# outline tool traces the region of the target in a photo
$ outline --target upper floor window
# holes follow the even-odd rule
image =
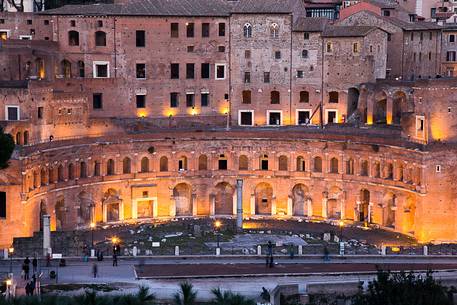
[[[334,91],[330,91],[332,92],[329,92],[329,103],[338,103],[339,99],[339,95],[338,92]]]
[[[102,31],[97,31],[95,34],[95,45],[98,46],[106,46],[106,33]]]
[[[68,34],[68,44],[71,46],[79,46],[79,32],[75,31],[69,31]]]
[[[301,53],[302,58],[308,58],[308,50],[302,50],[302,55]]]
[[[271,91],[271,104],[280,104],[280,92],[278,91]]]
[[[194,37],[194,23],[187,23],[186,26],[187,37]]]
[[[171,37],[175,38],[179,37],[179,24],[177,23],[171,23],[170,27],[171,31]]]
[[[210,35],[210,24],[208,23],[202,23],[202,37],[209,37]]]
[[[304,34],[304,40],[309,40],[309,34],[310,33],[306,32]]]
[[[455,35],[454,34],[450,34],[448,37],[448,41],[451,43],[455,42]]]
[[[279,25],[277,23],[273,23],[272,25],[271,23],[270,30],[270,34],[272,38],[278,38],[279,36]]]
[[[225,31],[226,31],[225,27],[225,23],[219,23],[219,28],[218,32],[219,36],[223,37],[224,35],[225,37]]]
[[[353,42],[353,47],[352,49],[353,53],[359,53],[359,43],[355,42],[354,44]]]
[[[252,27],[250,23],[246,23],[243,28],[243,36],[246,38],[251,38],[252,36]]]
[[[326,52],[329,53],[333,52],[333,46],[331,42],[327,42],[326,47]]]
[[[109,78],[109,62],[100,61],[98,62],[93,62],[93,77],[96,78]]]
[[[136,33],[136,47],[145,47],[145,31],[143,30],[137,30]]]

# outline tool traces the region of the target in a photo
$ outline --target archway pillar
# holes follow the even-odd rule
[[[271,209],[271,214],[272,216],[277,214],[277,210],[276,197],[275,195],[272,196]]]
[[[102,203],[102,207],[103,221],[105,224],[107,221],[107,208],[106,204]]]
[[[138,217],[138,200],[136,199],[132,199],[132,219],[137,219]]]
[[[216,214],[215,211],[215,204],[216,198],[215,194],[210,194],[210,215],[213,216]]]
[[[328,216],[327,210],[328,208],[328,195],[325,191],[323,194],[322,203],[322,216],[323,218],[327,218]]]
[[[309,198],[306,199],[307,207],[307,211],[306,216],[311,217],[313,216],[313,213],[312,200]]]
[[[197,205],[197,195],[196,193],[192,193],[191,197],[192,213],[193,216],[196,216],[198,212]]]
[[[293,202],[291,197],[289,194],[287,201],[287,216],[292,216],[293,214]]]
[[[374,99],[375,99],[373,94],[369,94],[367,97],[367,119],[366,123],[369,125],[372,125],[373,123],[373,117]]]
[[[175,217],[176,215],[176,201],[173,195],[172,197],[171,195],[170,200],[170,204],[169,209],[170,207],[169,213],[171,217]]]
[[[359,193],[357,194],[356,195],[356,204],[354,208],[354,221],[359,221],[359,216],[361,204],[360,195]]]
[[[255,203],[255,194],[251,194],[250,199],[250,211],[251,215],[255,215],[256,214]]]
[[[345,218],[345,192],[342,192],[340,196],[340,219],[344,220]]]
[[[391,96],[387,96],[386,101],[386,121],[388,125],[392,124],[393,120],[393,99]]]
[[[237,191],[235,190],[232,197],[232,214],[235,215],[237,214]]]
[[[119,202],[119,219],[120,221],[124,220],[124,204],[122,198]]]

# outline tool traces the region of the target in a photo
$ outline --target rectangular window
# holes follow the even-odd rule
[[[219,30],[218,32],[220,37],[221,37],[225,36],[225,23],[219,23]]]
[[[304,76],[304,71],[300,70],[297,70],[297,78],[303,78]]]
[[[16,121],[20,120],[20,117],[19,106],[6,106],[6,120],[9,121]]]
[[[424,130],[424,117],[422,116],[416,116],[416,130],[419,132],[423,132]]]
[[[93,67],[94,73],[93,77],[96,78],[109,78],[109,63],[107,62],[93,62]]]
[[[49,20],[44,20],[44,25],[49,25]]]
[[[337,123],[338,123],[337,116],[337,111],[335,110],[326,110],[327,114],[326,119],[326,124]]]
[[[38,119],[43,119],[44,108],[42,107],[38,107],[37,111],[38,109],[37,115]]]
[[[172,63],[170,66],[170,74],[171,72],[170,78],[173,79],[179,79],[179,64],[175,63]]]
[[[456,51],[448,51],[446,55],[446,60],[449,61],[456,61]]]
[[[208,63],[202,63],[201,66],[201,78],[204,79],[209,79],[210,77],[210,64]]]
[[[306,125],[310,123],[311,111],[307,110],[297,110],[297,121],[298,125]]]
[[[210,24],[208,23],[202,23],[202,37],[209,37],[210,35]]]
[[[191,53],[194,52],[194,46],[188,46],[187,48],[187,52]]]
[[[224,80],[226,77],[226,73],[225,64],[217,64],[215,65],[216,73],[215,79],[218,80]]]
[[[359,44],[357,43],[353,43],[353,53],[359,53]]]
[[[179,24],[177,23],[171,23],[171,36],[172,38],[176,38],[179,37]]]
[[[222,52],[221,53],[225,52],[225,46],[218,46],[218,52]]]
[[[7,214],[6,211],[6,192],[0,192],[0,218],[6,218]]]
[[[268,125],[274,126],[278,126],[282,125],[281,114],[281,112],[279,111],[267,111],[268,123]]]
[[[281,59],[281,51],[275,51],[275,59],[278,59],[276,60]]]
[[[136,33],[136,47],[145,47],[145,31],[143,30],[137,30]]]
[[[331,42],[328,42],[326,45],[326,51],[327,53],[331,53],[333,50],[333,46]]]
[[[27,20],[27,25],[32,25],[32,20],[30,19]]]
[[[5,22],[5,20],[4,19],[0,19],[0,24],[4,24]],[[46,21],[46,20],[45,19],[45,21]]]
[[[270,83],[270,72],[264,72],[264,83]]]
[[[76,25],[76,24],[75,20],[71,20],[70,22],[70,26],[73,27],[77,26]]]
[[[253,111],[251,110],[245,111],[241,110],[239,113],[239,125],[244,126],[253,126]]]
[[[189,79],[194,79],[194,70],[195,65],[192,63],[187,63],[186,66],[186,78]]]
[[[448,39],[450,43],[456,42],[455,41],[455,35],[454,34],[450,34]]]
[[[186,93],[186,107],[194,107],[195,105],[195,94],[193,93]]]
[[[413,41],[414,41],[414,32],[411,32],[410,35],[410,40]]]
[[[244,75],[244,83],[250,83],[251,79],[250,76],[250,72],[245,72]]]
[[[244,90],[242,93],[242,103],[245,104],[251,104],[251,91],[249,90]]]
[[[423,41],[423,32],[420,32],[420,41]]]
[[[102,97],[102,93],[93,93],[93,109],[102,109],[103,107]]]
[[[143,63],[137,63],[136,66],[136,78],[139,79],[146,79],[146,65]]]
[[[250,59],[251,57],[251,51],[249,50],[245,50],[245,59]]]
[[[209,93],[206,92],[202,92],[201,95],[201,107],[208,107],[209,105]]]
[[[139,108],[146,108],[146,95],[136,95],[136,107]]]
[[[194,37],[194,23],[187,23],[186,25],[186,29],[187,37],[192,38],[190,37]]]
[[[310,33],[306,32],[304,34],[304,40],[309,40],[309,34]]]
[[[171,93],[170,94],[170,107],[173,108],[177,108],[179,105],[179,93],[173,92]]]

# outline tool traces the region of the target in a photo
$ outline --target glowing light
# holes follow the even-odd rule
[[[340,228],[344,226],[344,221],[342,220],[340,220],[338,224]]]
[[[216,222],[215,220],[214,226],[217,228],[215,229],[219,229],[220,228],[222,224],[221,223],[218,219]]]
[[[367,119],[367,123],[368,125],[372,125],[373,123],[373,118],[372,114],[368,114]]]
[[[392,252],[396,253],[400,252],[400,248],[398,247],[393,247],[391,248]]]
[[[12,284],[12,280],[11,279],[7,279],[6,281],[6,285],[9,286],[13,285]]]
[[[97,226],[96,225],[93,221],[91,224],[90,222],[90,228],[93,229]]]
[[[163,115],[170,118],[176,115],[176,110],[172,109],[166,109],[163,113]]]
[[[112,237],[111,240],[114,245],[117,245],[120,241],[121,240],[117,237]]]
[[[137,115],[137,117],[144,118],[147,116],[147,111],[145,110],[138,110]]]
[[[8,250],[8,251],[10,254],[14,253],[14,249],[15,251],[14,247],[10,247]]]

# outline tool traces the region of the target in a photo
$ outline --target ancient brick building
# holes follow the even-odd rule
[[[145,0],[139,5],[135,2],[64,7],[35,14],[0,14],[0,124],[15,137],[17,147],[8,168],[0,171],[0,247],[10,244],[14,236],[29,236],[40,229],[42,216],[49,213],[53,230],[85,228],[92,222],[113,223],[146,219],[204,216],[230,217],[236,213],[237,180],[242,180],[242,206],[245,217],[302,217],[374,224],[417,237],[421,241],[457,240],[455,179],[457,130],[454,125],[457,88],[452,78],[435,79],[436,74],[441,74],[441,27],[418,28],[420,23],[407,24],[410,29],[372,13],[358,12],[337,23],[319,17],[307,17],[304,2],[297,0],[196,0]],[[401,59],[395,54],[397,33],[407,58]],[[421,60],[412,61],[414,51]],[[401,80],[385,78],[404,75]]]

